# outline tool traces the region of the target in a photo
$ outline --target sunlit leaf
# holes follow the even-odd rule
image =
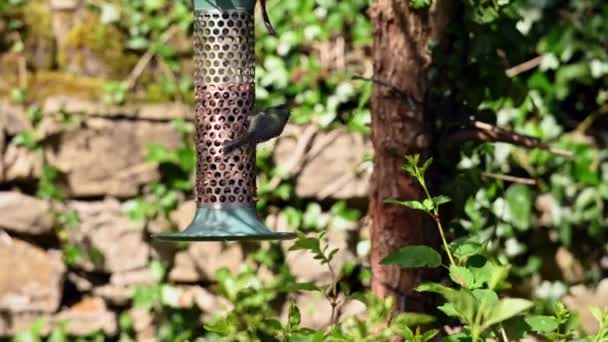
[[[555,318],[550,316],[540,315],[533,315],[524,318],[525,322],[529,325],[532,330],[538,332],[548,332],[557,330],[559,328],[559,324]]]
[[[399,250],[382,259],[381,264],[388,265],[397,265],[404,268],[434,268],[441,265],[441,255],[431,247],[420,245],[413,245],[400,248]]]

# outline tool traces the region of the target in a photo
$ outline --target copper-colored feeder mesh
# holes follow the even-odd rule
[[[255,204],[256,187],[255,179],[255,149],[251,147],[243,147],[235,150],[228,155],[224,155],[223,144],[243,134],[249,126],[249,116],[254,114],[255,96],[254,72],[255,68],[253,15],[243,11],[233,10],[220,11],[196,11],[194,18],[194,33],[195,95],[196,111],[195,116],[197,163],[196,186],[196,198],[198,207],[231,207]]]

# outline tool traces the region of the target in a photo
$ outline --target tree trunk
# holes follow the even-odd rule
[[[436,239],[436,230],[426,214],[396,205],[383,203],[385,199],[413,200],[423,198],[423,193],[414,179],[401,170],[405,155],[419,153],[426,158],[430,152],[431,137],[425,130],[424,100],[425,92],[425,74],[431,62],[430,43],[439,37],[447,17],[449,0],[435,0],[432,8],[416,10],[409,8],[410,0],[376,0],[370,10],[373,24],[373,43],[374,83],[371,101],[372,121],[372,138],[375,151],[369,210],[372,218],[372,239],[371,262],[373,275],[372,290],[378,297],[395,296],[400,309],[404,309],[404,298],[408,296],[407,310],[421,309],[422,304],[411,294],[414,288],[425,275],[416,270],[381,265],[380,260],[405,245],[418,244],[432,244]]]

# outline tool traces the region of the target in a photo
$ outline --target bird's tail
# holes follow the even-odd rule
[[[246,135],[244,135],[233,140],[225,142],[223,145],[224,150],[224,154],[229,154],[231,153],[236,149],[243,145],[246,141]]]

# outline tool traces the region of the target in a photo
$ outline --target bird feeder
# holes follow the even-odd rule
[[[195,193],[197,208],[191,224],[181,232],[157,234],[153,237],[160,240],[177,241],[260,240],[289,239],[294,237],[293,233],[273,232],[260,221],[256,208],[255,145],[246,146],[224,155],[223,144],[243,134],[247,130],[249,123],[248,117],[255,113],[255,91],[254,14],[255,0],[194,0],[194,66],[196,150],[196,180]]]

